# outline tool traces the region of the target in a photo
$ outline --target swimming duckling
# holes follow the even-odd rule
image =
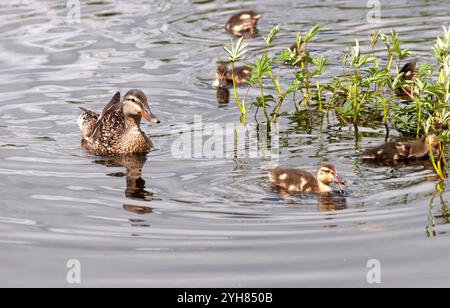
[[[408,81],[412,81],[416,75],[417,71],[417,66],[418,60],[414,60],[405,64],[402,68],[399,73],[402,74],[401,81],[403,82]],[[412,97],[413,93],[413,86],[411,85],[412,86],[403,87],[397,90],[398,94],[398,95],[402,97],[402,98],[409,99]]]
[[[307,53],[307,43],[305,42],[301,42],[300,47],[299,49],[297,44],[298,43],[296,43],[290,47],[290,50],[294,52],[298,55],[303,55]]]
[[[226,25],[226,31],[231,34],[235,36],[242,37],[240,36],[249,37],[255,37],[258,31],[257,28],[257,23],[259,19],[260,19],[262,15],[254,11],[243,11],[232,16],[229,20]]]
[[[212,86],[215,88],[227,88],[233,84],[231,71],[229,71],[226,65],[222,64],[218,66],[216,73],[216,79]],[[237,86],[242,85],[246,83],[251,77],[252,73],[252,69],[246,65],[241,67],[235,67],[234,72],[234,77]]]
[[[369,161],[374,161],[393,162],[409,160],[420,159],[425,158],[429,153],[429,149],[428,145],[430,142],[437,151],[439,146],[439,142],[436,134],[430,134],[421,138],[422,139],[405,142],[388,142],[377,147],[367,149],[363,151],[361,155],[364,160]]]
[[[337,183],[342,186],[346,184],[337,176],[336,167],[331,164],[323,164],[315,176],[305,170],[277,168],[269,171],[269,178],[274,185],[285,190],[290,193],[329,193],[334,190],[329,186],[333,183]]]
[[[77,122],[82,133],[82,146],[91,154],[99,156],[122,156],[130,154],[143,153],[148,153],[152,146],[151,141],[140,128],[141,118],[143,117],[150,122],[157,124],[160,122],[151,112],[145,94],[140,90],[130,90],[125,96],[123,102],[120,101],[120,92],[116,93],[101,114],[82,108],[83,113],[79,117]]]

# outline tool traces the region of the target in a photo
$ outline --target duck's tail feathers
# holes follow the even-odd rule
[[[95,112],[88,110],[84,108],[80,107],[82,111],[81,115],[78,117],[77,122],[78,125],[82,134],[82,137],[86,139],[87,138],[91,136],[94,128],[98,120],[99,116],[99,114]]]

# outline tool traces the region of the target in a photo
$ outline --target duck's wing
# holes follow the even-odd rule
[[[82,133],[83,140],[84,139],[90,137],[97,123],[100,116],[98,113],[80,107],[80,108],[82,112],[77,121],[79,127]]]
[[[367,149],[363,151],[361,155],[363,159],[367,160],[386,161],[391,161],[400,160],[408,156],[409,150],[406,146],[408,144],[392,142],[388,142],[376,147]]]
[[[314,192],[317,188],[317,181],[315,177],[311,174],[303,170],[294,169],[276,168],[278,169],[269,170],[269,178],[273,185],[284,189],[290,192]]]
[[[116,92],[110,101],[104,108],[101,114],[101,118],[108,113],[114,111],[118,110],[122,108],[122,105],[120,100],[121,96],[120,92]]]
[[[92,136],[94,139],[98,139],[100,136],[102,131],[106,129],[110,130],[111,126],[116,129],[123,124],[122,105],[120,98],[121,97],[120,92],[116,92],[110,101],[105,107],[102,112],[99,118],[93,131]]]

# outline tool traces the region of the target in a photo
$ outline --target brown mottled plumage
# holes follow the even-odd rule
[[[233,83],[232,77],[232,73],[226,65],[222,64],[218,66],[216,73],[216,79],[213,84],[213,87],[218,88],[226,88],[230,87]],[[234,72],[234,76],[236,85],[242,85],[246,83],[251,77],[252,73],[252,69],[246,65],[241,67],[235,67]]]
[[[269,178],[274,186],[281,188],[290,193],[329,193],[333,191],[330,185],[335,182],[341,185],[346,184],[340,180],[337,174],[335,166],[331,164],[323,164],[315,176],[305,170],[278,168],[269,171]]]
[[[298,55],[303,55],[307,53],[307,44],[304,42],[303,41],[300,45],[300,48],[298,49],[297,43],[291,46],[290,49],[290,50],[294,52]]]
[[[379,146],[372,148],[367,149],[362,152],[362,158],[367,161],[373,161],[392,162],[408,160],[420,159],[429,156],[429,149],[428,144],[431,143],[433,147],[437,149],[439,145],[436,134],[432,134],[427,137],[420,138],[422,139],[405,142],[388,142]]]
[[[78,120],[79,127],[82,133],[82,145],[89,153],[99,156],[120,156],[138,153],[147,153],[151,148],[152,144],[150,140],[140,128],[141,117],[143,117],[151,123],[160,123],[150,111],[145,94],[139,90],[130,90],[125,96],[123,102],[120,102],[120,92],[116,93],[100,115],[94,112],[84,109]]]
[[[258,34],[257,25],[257,21],[261,18],[261,14],[254,11],[243,11],[232,16],[227,23],[225,28],[227,32],[235,36],[242,37],[240,36],[249,37],[254,37]]]
[[[413,80],[416,75],[417,71],[417,66],[418,60],[414,60],[405,64],[400,71],[400,74],[402,74],[401,80],[402,82],[409,81]],[[412,86],[402,87],[397,90],[398,95],[405,99],[409,99],[412,97],[414,88]]]

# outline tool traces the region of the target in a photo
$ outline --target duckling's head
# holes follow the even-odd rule
[[[322,183],[328,186],[332,184],[333,183],[337,183],[342,186],[345,186],[345,181],[342,180],[338,177],[337,173],[336,168],[334,165],[330,164],[326,164],[322,165],[317,174],[317,180]]]
[[[290,50],[294,52],[298,55],[302,55],[306,54],[307,50],[307,44],[306,42],[302,42],[301,41],[299,49],[297,43],[291,46],[290,49]]]
[[[141,117],[143,117],[151,123],[155,124],[159,124],[160,122],[153,114],[150,110],[147,100],[146,95],[140,90],[133,89],[128,92],[127,93],[124,98],[123,105],[123,112],[126,118],[132,118],[140,121]]]
[[[247,12],[242,12],[240,15],[240,19],[242,20],[246,20],[250,19],[254,21],[256,23],[260,18],[261,20],[262,15],[260,13],[253,11],[245,11]]]
[[[425,141],[427,145],[430,144],[433,146],[431,147],[437,148],[439,147],[440,141],[438,139],[438,135],[436,133],[432,133],[425,137]]]
[[[403,77],[404,80],[412,80],[417,70],[418,59],[416,59],[412,61],[405,64],[399,72],[404,74]]]
[[[225,65],[222,64],[217,67],[216,75],[216,79],[213,84],[213,87],[216,88],[227,88],[228,86],[228,78],[227,80],[228,72],[228,67]]]

